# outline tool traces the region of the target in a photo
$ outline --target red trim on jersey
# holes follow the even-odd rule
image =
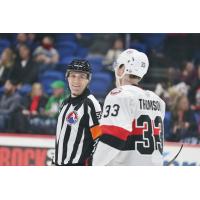
[[[129,131],[123,128],[117,126],[111,125],[103,125],[101,126],[102,132],[102,134],[108,134],[116,137],[122,140],[126,141],[128,136],[131,135],[142,135],[144,130],[148,129],[147,128],[147,124],[145,122],[144,127],[136,127],[136,123],[134,119],[132,126],[132,131]]]
[[[118,138],[122,140],[126,141],[128,136],[135,135],[141,135],[145,132],[144,131],[148,130],[148,128],[147,123],[144,123],[144,126],[139,126],[139,128],[136,124],[136,120],[134,120],[132,124],[132,131],[129,131],[123,128],[117,126],[111,125],[103,125],[101,126],[102,134],[108,134]],[[152,120],[152,124],[153,134],[155,135],[159,135],[161,131],[161,127],[155,127],[154,123]]]
[[[161,127],[159,126],[160,127],[155,127],[155,124],[153,120],[151,121],[152,125],[153,133],[155,135],[159,135],[161,131]]]
[[[144,131],[148,129],[147,124],[148,123],[144,123],[144,126],[142,127],[137,127],[136,124],[136,120],[134,120],[132,124],[132,132],[129,133],[132,135],[142,135]]]
[[[101,126],[102,132],[102,134],[106,134],[114,136],[122,140],[126,141],[128,136],[129,134],[130,136],[130,132],[127,130],[120,127],[115,126],[111,125],[103,125]]]

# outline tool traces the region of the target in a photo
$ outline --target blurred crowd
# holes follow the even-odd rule
[[[165,140],[170,141],[193,143],[199,143],[200,139],[200,42],[200,34],[79,34],[29,34],[21,33],[19,34],[0,34],[0,132],[37,133],[55,134],[56,124],[56,120],[62,100],[67,97],[70,93],[66,86],[65,75],[66,65],[74,58],[84,58],[89,60],[93,66],[93,70],[96,81],[106,77],[104,82],[106,86],[104,89],[103,93],[99,93],[100,89],[96,82],[91,81],[91,88],[94,94],[102,101],[107,93],[114,85],[113,63],[121,52],[126,48],[134,48],[144,52],[148,55],[150,62],[150,67],[149,72],[141,83],[144,88],[152,90],[166,101],[165,132]]]
[[[32,87],[31,92],[25,95],[20,95],[17,88],[19,84],[14,80],[10,80],[10,79],[5,82],[3,94],[1,95],[0,102],[0,128],[1,132],[6,132],[29,133],[44,133],[55,134],[56,123],[60,105],[66,96],[65,87],[65,83],[62,81],[54,81],[51,85],[53,91],[51,96],[47,96],[44,92],[43,88],[41,83],[33,83]]]

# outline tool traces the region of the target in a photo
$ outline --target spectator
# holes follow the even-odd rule
[[[21,45],[27,45],[27,38],[28,40],[27,35],[26,33],[18,33],[16,39],[17,45],[16,43],[16,47],[17,51]]]
[[[38,71],[38,66],[32,59],[30,54],[30,50],[28,46],[24,45],[21,45],[19,48],[19,57],[17,60],[11,73],[11,79],[13,79],[20,83],[21,84],[32,84],[32,83],[37,81]]]
[[[19,33],[18,35],[17,33],[15,48],[18,53],[18,51],[20,46],[23,45],[27,45],[30,49],[31,51],[35,49],[37,44],[36,40],[35,42],[36,36],[36,34],[34,33],[27,33],[29,34],[23,33]]]
[[[52,95],[49,99],[47,103],[45,108],[45,112],[46,116],[51,117],[57,117],[57,116],[59,109],[59,108],[61,104],[64,99],[65,96],[64,91],[65,83],[62,81],[56,81],[51,85],[53,89],[53,93]]]
[[[0,99],[0,131],[5,131],[9,130],[13,128],[13,123],[12,117],[13,119],[13,114],[20,108],[21,98],[16,92],[17,86],[17,82],[13,80],[7,80],[5,83],[4,89],[4,93]]]
[[[170,141],[178,141],[182,140],[183,142],[186,138],[190,138],[197,137],[198,133],[198,129],[194,114],[194,112],[190,110],[189,102],[187,96],[183,95],[179,95],[181,96],[178,96],[174,105],[171,110],[170,130],[170,137],[167,139]]]
[[[190,107],[194,110],[196,110],[200,111],[200,65],[198,66],[197,75],[197,80],[193,82],[189,91],[188,97],[190,101],[192,106]]]
[[[44,95],[42,85],[39,83],[35,83],[32,85],[32,89],[31,93],[26,96],[22,100],[23,105],[21,110],[15,115],[15,131],[18,132],[29,132],[30,129],[33,132],[37,132],[39,128],[38,125],[39,127],[38,121],[40,120],[39,117],[43,115],[46,103],[47,103],[47,97]]]
[[[64,86],[65,88],[65,83],[62,81],[56,81],[51,85],[53,89],[53,93],[51,97],[49,99],[45,107],[45,111],[44,116],[45,116],[42,120],[41,124],[41,128],[44,133],[55,134],[57,120],[58,112],[59,114],[59,109],[62,103],[66,96],[65,95]]]
[[[53,37],[52,39],[50,36],[45,36],[42,41],[42,45],[37,48],[36,49],[33,54],[35,58],[35,61],[41,64],[41,71],[48,69],[52,68],[51,69],[55,67],[55,64],[57,64],[59,60],[59,56],[58,52],[54,47]]]
[[[191,105],[191,109],[195,111],[200,111],[200,87],[196,90],[195,97],[195,104],[193,105]]]
[[[196,81],[197,76],[196,78],[196,70],[194,65],[193,62],[188,61],[184,63],[183,66],[182,75],[181,80],[187,84],[187,85],[191,85],[192,84],[195,79]]]
[[[6,50],[5,48],[1,55],[0,62],[0,86],[4,85],[6,80],[8,79],[11,71],[14,64],[14,56],[13,52],[10,48],[6,48]]]
[[[103,63],[104,65],[111,66],[116,59],[123,50],[124,48],[124,44],[122,39],[119,38],[115,40],[112,48],[108,50],[107,55],[106,53],[105,59]],[[112,68],[111,68],[112,70],[114,69]]]
[[[179,95],[181,91],[187,91],[187,85],[186,87],[185,83],[180,83],[180,71],[173,67],[168,67],[168,69],[166,71],[166,79],[163,79],[159,84],[158,82],[155,89],[155,93],[165,101],[166,105],[166,111],[169,111],[171,106],[174,102],[174,98],[176,98],[178,94]]]

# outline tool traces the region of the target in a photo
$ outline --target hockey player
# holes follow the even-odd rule
[[[165,104],[163,100],[159,98],[156,94],[148,90],[144,90],[138,86],[139,82],[147,72],[149,64],[147,56],[143,53],[133,49],[128,49],[120,54],[115,64],[115,73],[117,85],[118,87],[112,90],[107,96],[105,100],[101,122],[102,135],[100,138],[93,155],[92,161],[92,165],[163,165],[163,159],[162,154],[163,148],[163,121],[165,110]]]

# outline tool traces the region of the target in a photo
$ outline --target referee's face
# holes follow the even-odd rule
[[[89,82],[88,78],[86,73],[78,72],[72,72],[74,71],[70,72],[68,77],[68,81],[72,96],[77,96],[81,95],[87,86]]]

